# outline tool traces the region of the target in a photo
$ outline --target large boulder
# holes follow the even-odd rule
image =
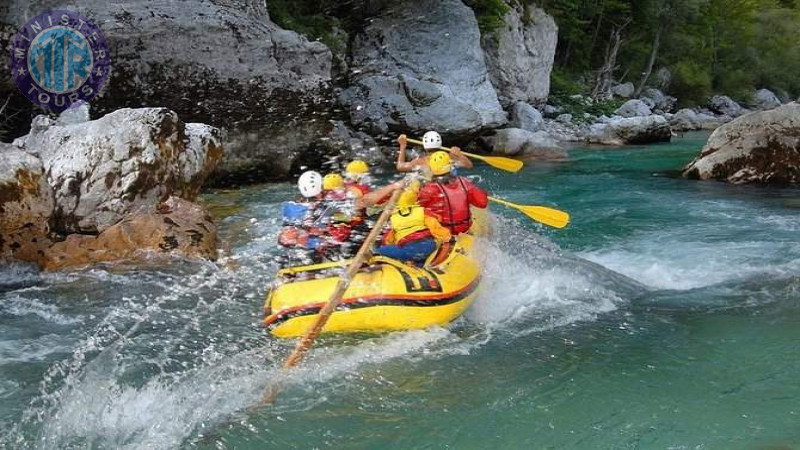
[[[348,108],[353,125],[366,127],[374,133],[384,133],[388,131],[418,132],[433,129],[450,136],[474,133],[487,128],[496,128],[507,121],[489,77],[482,49],[477,21],[471,9],[458,0],[421,0],[414,2],[395,2],[380,12],[355,38],[352,45],[351,71],[353,75],[350,87],[341,94],[340,99]]]
[[[651,115],[652,113],[651,109],[642,101],[638,99],[627,100],[620,108],[618,108],[615,112],[616,115],[627,118],[634,117],[643,117]]]
[[[800,183],[800,104],[795,102],[767,111],[750,113],[718,128],[711,136],[699,156],[686,167],[683,173],[685,177],[695,179],[713,179],[727,181],[733,183],[757,183],[792,184]]]
[[[775,108],[780,106],[781,102],[778,98],[775,93],[767,89],[758,89],[755,94],[753,99],[755,107],[760,110],[767,110]]]
[[[603,123],[596,123],[591,125],[587,137],[589,143],[608,145],[618,145],[641,144],[671,140],[671,129],[666,119],[659,115],[651,115],[646,117],[612,118]]]
[[[326,118],[332,109],[327,85],[331,78],[331,52],[323,43],[309,41],[295,32],[282,29],[271,21],[266,11],[266,2],[205,0],[186,2],[136,0],[115,3],[102,0],[10,0],[10,5],[0,9],[0,21],[16,30],[28,19],[46,10],[67,9],[86,15],[102,29],[111,50],[112,75],[102,93],[92,101],[93,108],[101,114],[125,107],[160,105],[175,111],[186,121],[208,123],[225,130],[222,136],[228,154],[220,169],[220,177],[234,177],[244,174],[256,181],[286,174],[288,164],[283,163],[307,151],[315,139],[330,132],[332,127]],[[7,92],[17,96],[15,86]]]
[[[671,112],[677,103],[677,99],[674,97],[665,95],[663,92],[658,89],[652,88],[648,88],[643,91],[641,96],[643,101],[644,101],[654,110],[658,110],[664,112]]]
[[[611,90],[613,95],[616,97],[624,98],[628,98],[632,97],[635,92],[635,85],[631,82],[624,83],[613,86]]]
[[[47,183],[43,165],[38,158],[7,144],[0,143],[0,261],[10,257],[27,261],[37,261],[43,251],[50,243],[48,236],[50,229],[49,222],[54,210],[53,195]]]
[[[533,132],[538,131],[544,126],[544,120],[541,113],[539,111],[529,104],[524,102],[516,102],[511,109],[511,118],[509,124],[510,127],[515,128],[519,128]]]
[[[203,258],[213,260],[217,258],[217,231],[210,214],[205,208],[176,197],[171,197],[155,207],[143,208],[127,216],[118,223],[106,229],[96,236],[74,234],[55,244],[44,252],[40,265],[47,270],[56,270],[81,267],[103,262],[132,261],[139,263],[158,262],[159,257],[175,255],[193,258]]]
[[[522,7],[514,3],[511,9],[504,17],[504,25],[494,32],[483,36],[482,43],[485,53],[491,81],[497,90],[501,103],[508,105],[516,101],[520,101],[540,105],[546,101],[549,94],[550,80],[558,37],[558,28],[553,18],[542,9],[537,7]]]
[[[668,119],[671,128],[675,131],[679,132],[697,130],[714,130],[731,119],[727,116],[715,116],[704,113],[699,113],[691,109],[686,108],[680,110]]]
[[[544,131],[532,132],[522,129],[516,128],[496,129],[492,135],[482,136],[480,139],[485,145],[492,149],[493,153],[501,154],[505,156],[529,156],[543,160],[561,160],[566,159],[567,155],[566,150],[560,147],[554,138]]]
[[[203,184],[222,158],[223,152],[217,129],[203,124],[184,124],[173,111],[163,108],[120,109],[94,121],[61,125],[44,116],[37,116],[31,127],[31,133],[14,141],[15,146],[40,158],[46,175],[46,181],[54,192],[55,208],[53,227],[59,234],[100,232],[119,221],[122,217],[142,206],[151,206],[171,195],[191,200],[197,196]]]
[[[715,113],[728,116],[732,118],[738,117],[746,113],[747,111],[731,98],[726,96],[716,95],[710,99],[708,106],[711,111]]]

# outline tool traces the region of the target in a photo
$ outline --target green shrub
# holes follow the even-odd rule
[[[488,35],[499,29],[504,23],[503,17],[511,8],[502,0],[465,0],[465,4],[472,9],[476,17],[480,30],[483,35]]]
[[[670,67],[672,75],[672,80],[670,86],[670,94],[678,98],[680,106],[695,106],[699,104],[705,104],[712,93],[712,80],[710,68],[691,61],[681,61]]]

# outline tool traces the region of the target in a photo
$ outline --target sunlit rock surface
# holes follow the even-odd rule
[[[96,236],[73,234],[46,250],[40,264],[45,270],[55,270],[80,267],[104,262],[119,261],[147,263],[158,262],[159,257],[177,255],[194,258],[217,259],[217,230],[209,212],[203,207],[176,197],[171,197],[155,207],[143,207]]]
[[[717,129],[711,136],[699,156],[686,167],[683,173],[685,177],[697,179],[713,179],[727,181],[733,183],[754,183],[795,184],[800,183],[800,103],[794,102],[772,110],[747,114]]]
[[[40,157],[46,181],[54,193],[55,205],[54,230],[62,234],[75,233],[93,233],[102,231],[141,206],[151,206],[171,195],[179,196],[190,200],[196,197],[205,181],[220,161],[223,153],[218,130],[205,124],[184,124],[173,111],[163,108],[120,109],[97,120],[62,126],[44,116],[37,117],[32,125],[30,134],[16,140],[13,144],[20,149]]]

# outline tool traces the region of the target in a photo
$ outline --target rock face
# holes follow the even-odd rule
[[[40,265],[47,270],[54,270],[80,267],[109,261],[132,260],[139,262],[151,262],[154,256],[165,256],[173,253],[196,258],[217,259],[217,235],[216,228],[209,213],[205,208],[176,197],[171,197],[154,208],[144,208],[126,217],[118,223],[106,229],[97,236],[79,235],[75,234],[68,236],[66,240],[55,244],[45,251]]]
[[[501,103],[508,105],[516,101],[520,101],[540,105],[546,101],[549,94],[550,78],[558,37],[558,28],[553,18],[539,7],[522,8],[515,4],[504,18],[505,25],[492,34],[483,36],[482,43],[485,53],[491,81],[498,93]]]
[[[781,102],[775,94],[771,91],[767,89],[760,89],[755,92],[754,98],[754,106],[758,109],[763,110],[767,110],[775,108],[780,106]]]
[[[733,183],[754,183],[795,184],[800,183],[800,104],[795,102],[768,111],[751,113],[737,119],[717,129],[711,136],[699,156],[686,167],[683,173],[685,177],[695,179],[713,179],[727,181]]]
[[[355,37],[352,48],[351,70],[356,73],[349,88],[342,93],[340,100],[348,107],[352,124],[366,127],[374,133],[384,133],[389,130],[408,132],[435,129],[446,136],[472,133],[488,128],[496,128],[507,121],[489,77],[480,43],[480,32],[473,12],[459,0],[419,0],[412,7],[403,2],[393,3],[372,20],[362,33]]]
[[[642,100],[646,102],[651,109],[666,112],[671,112],[677,102],[677,98],[666,95],[658,89],[648,88],[643,91],[642,96]]]
[[[651,109],[642,101],[637,99],[633,99],[627,101],[619,108],[615,111],[615,114],[625,118],[636,117],[642,117],[651,115],[652,113]]]
[[[331,53],[322,43],[309,41],[296,33],[282,29],[269,20],[264,2],[246,1],[197,0],[190,3],[163,1],[133,0],[121,3],[102,0],[10,0],[9,6],[0,10],[0,23],[10,24],[15,29],[29,18],[46,10],[69,9],[86,15],[102,28],[111,50],[112,76],[102,94],[91,103],[101,114],[123,107],[139,107],[143,105],[166,105],[186,121],[207,123],[225,129],[222,138],[228,152],[220,175],[254,174],[254,178],[285,175],[287,164],[282,163],[307,150],[314,137],[325,136],[332,128],[324,117],[330,110],[325,86],[331,80]]]
[[[30,134],[15,141],[15,146],[40,158],[44,168],[47,183],[54,193],[55,209],[53,224],[54,231],[63,234],[101,232],[141,206],[150,206],[171,195],[192,199],[198,194],[204,182],[220,161],[223,155],[218,129],[202,124],[184,124],[173,111],[163,108],[143,108],[139,109],[121,109],[94,121],[61,126],[44,116],[37,117],[32,125]]]
[[[47,183],[43,167],[40,160],[34,156],[19,150],[7,144],[0,143],[0,260],[10,257],[31,262],[38,260],[42,252],[50,243],[48,237],[50,229],[49,223],[54,207],[53,196]]]
[[[544,120],[541,113],[529,104],[522,102],[516,102],[513,106],[511,112],[511,119],[509,125],[513,128],[519,128],[533,132],[538,131],[544,126]]]
[[[726,115],[733,118],[738,117],[748,112],[736,102],[729,97],[717,95],[710,100],[708,106],[710,110],[718,114]]]
[[[612,145],[644,144],[654,142],[670,141],[671,137],[671,129],[665,118],[658,115],[651,115],[646,117],[612,118],[605,123],[596,123],[591,125],[587,138],[588,142],[597,144]]]
[[[483,143],[491,148],[493,153],[501,154],[507,156],[531,156],[537,159],[548,160],[562,160],[566,159],[567,155],[566,151],[558,146],[557,142],[550,135],[543,131],[533,132],[518,128],[496,129],[492,135],[479,138]]]

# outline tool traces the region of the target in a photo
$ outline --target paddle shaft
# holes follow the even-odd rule
[[[298,343],[283,365],[283,369],[289,369],[300,363],[319,335],[330,317],[340,303],[345,292],[349,286],[352,279],[370,256],[372,252],[372,246],[393,212],[396,202],[403,190],[399,188],[392,193],[376,223],[343,275],[339,279],[335,289],[328,301],[320,311],[316,319]],[[267,390],[262,398],[262,403],[272,403],[277,395],[279,389],[277,384],[272,384]]]
[[[460,152],[463,154],[469,157],[480,160],[485,161],[486,159],[485,157],[478,155],[462,151]],[[414,139],[410,138],[406,138],[407,142],[408,142],[419,145],[423,145],[425,144],[421,141]],[[452,148],[446,147],[438,147],[441,149],[445,150],[449,152],[452,152]]]

